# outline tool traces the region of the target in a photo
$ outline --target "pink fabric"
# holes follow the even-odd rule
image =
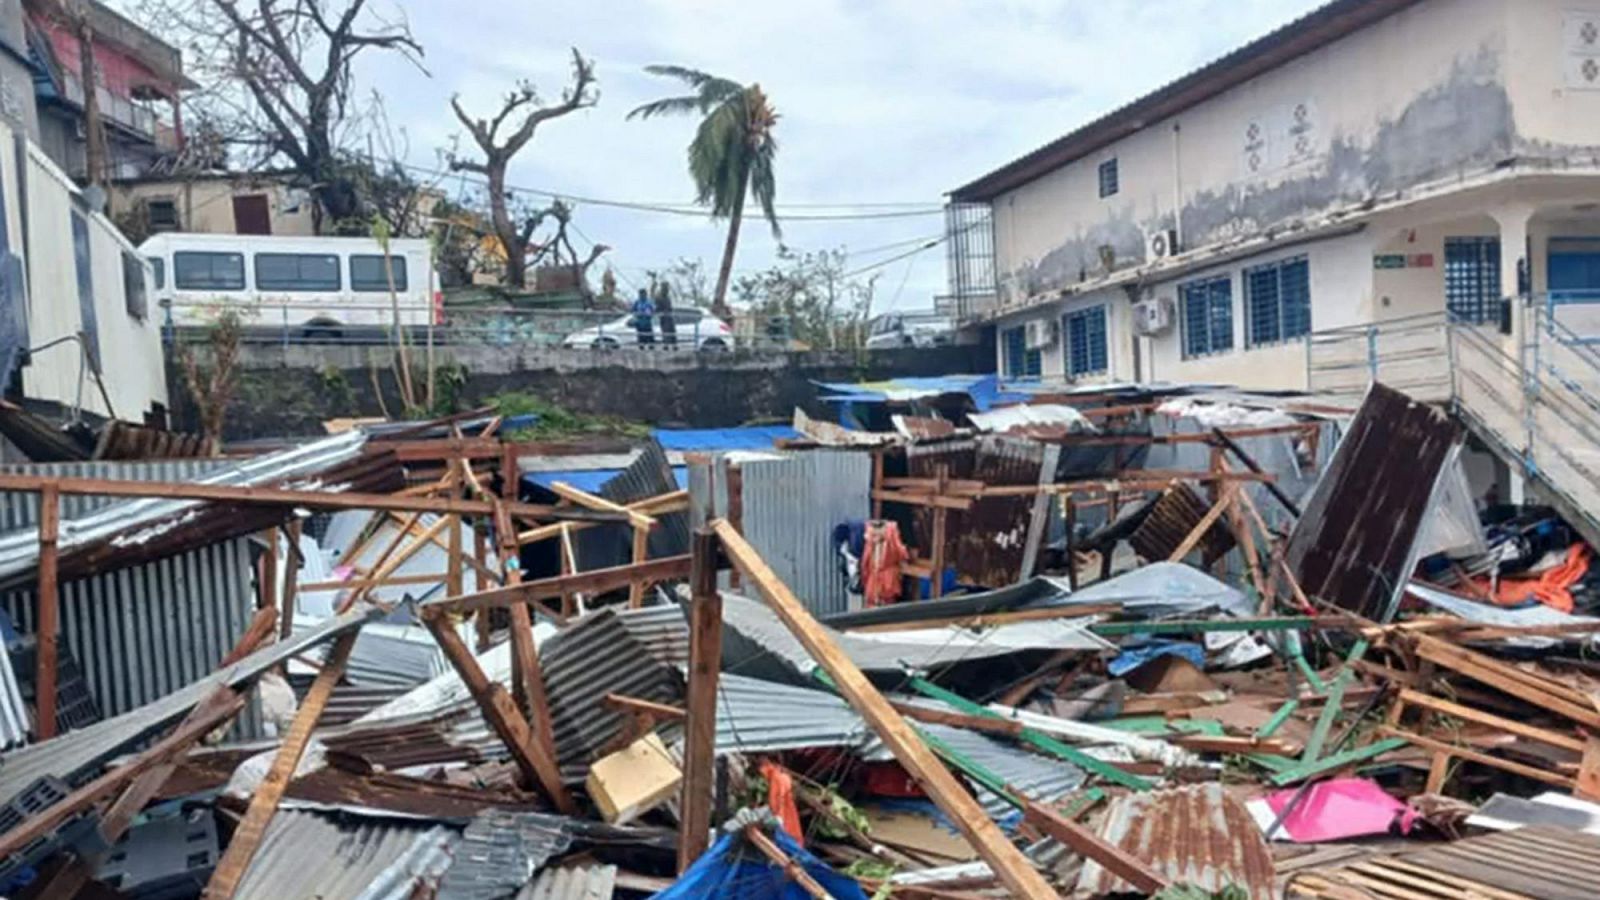
[[[1285,834],[1296,842],[1322,842],[1366,835],[1387,833],[1398,817],[1401,833],[1409,832],[1416,817],[1415,811],[1390,795],[1372,781],[1358,778],[1345,778],[1326,781],[1312,786],[1283,823],[1279,834]],[[1297,789],[1286,789],[1269,794],[1265,799],[1275,815],[1282,815]]]

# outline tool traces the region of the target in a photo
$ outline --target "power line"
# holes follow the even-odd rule
[[[703,217],[707,214],[704,208],[687,204],[676,205],[604,199],[524,186],[506,185],[507,192],[527,194],[597,206],[674,215]],[[853,213],[793,214],[778,216],[784,222],[803,221],[854,221],[909,218],[942,215],[944,211],[941,205],[928,204],[926,208],[875,212]],[[437,169],[406,163],[400,163],[405,169],[441,178],[460,175],[463,181],[468,180],[464,173]],[[812,208],[869,208],[875,204],[861,203],[856,204],[820,205]],[[481,187],[486,183],[480,179],[470,179]],[[782,204],[780,208],[801,206],[801,204]],[[752,224],[760,221],[758,216],[747,221]]]

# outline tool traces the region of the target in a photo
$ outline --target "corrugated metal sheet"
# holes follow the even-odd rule
[[[597,865],[586,866],[568,866],[546,869],[516,895],[516,900],[610,900],[614,896],[617,867],[613,865]]]
[[[670,462],[660,445],[653,440],[646,443],[636,459],[601,488],[598,495],[621,505],[679,490]],[[603,525],[580,532],[575,538],[575,547],[581,571],[627,564],[631,559],[631,529],[625,525]],[[690,536],[687,512],[677,512],[656,517],[658,525],[650,531],[648,547],[651,559],[688,553]]]
[[[983,586],[998,587],[1016,582],[1021,572],[1034,504],[1034,497],[990,497],[976,499],[967,511],[949,511],[946,520],[946,562],[964,579]],[[1001,435],[983,435],[975,440],[933,445],[910,445],[906,450],[909,475],[921,478],[936,477],[938,466],[945,466],[951,479],[977,479],[993,486],[1038,485],[1045,460],[1045,444]],[[913,513],[912,543],[922,557],[929,557],[933,533],[933,512],[920,506]]]
[[[780,460],[745,462],[739,466],[742,479],[742,533],[774,571],[815,616],[846,612],[848,599],[844,575],[839,573],[837,552],[830,540],[835,525],[870,517],[871,455],[862,451],[818,450],[794,454]]]
[[[1139,557],[1149,561],[1163,561],[1169,559],[1172,553],[1181,547],[1190,534],[1206,516],[1213,504],[1201,497],[1189,484],[1180,482],[1167,489],[1151,506],[1141,523],[1127,539]],[[1233,534],[1227,523],[1219,517],[1199,540],[1196,546],[1201,552],[1203,566],[1208,566],[1231,550],[1234,544]]]
[[[1031,752],[979,733],[945,725],[918,723],[917,728],[966,759],[999,777],[1003,783],[1039,802],[1050,803],[1081,787],[1086,779],[1084,771],[1068,763]],[[992,819],[1008,819],[1016,813],[1016,809],[1001,796],[978,784],[977,796]],[[882,761],[893,759],[893,755],[874,735],[861,752],[865,759]]]
[[[150,481],[197,481],[232,465],[229,459],[184,458],[153,461],[96,461],[38,464],[0,464],[0,473],[9,474]],[[0,492],[0,533],[33,527],[38,521],[38,494]],[[60,498],[62,519],[77,518],[119,502],[116,497],[81,495],[64,495]]]
[[[843,699],[829,692],[786,685],[724,672],[719,679],[716,746],[719,753],[748,752],[772,752],[810,747],[859,747],[870,737],[871,732],[860,717]]]
[[[22,698],[19,684],[8,653],[0,652],[0,749],[8,749],[26,742],[29,732],[29,714]]]
[[[1241,803],[1228,795],[1222,785],[1213,783],[1168,790],[1122,795],[1113,800],[1098,831],[1101,838],[1148,864],[1172,882],[1190,885],[1215,894],[1231,886],[1253,900],[1273,900],[1277,895],[1274,885],[1275,871],[1272,853],[1253,819]],[[1085,861],[1078,883],[1078,892],[1094,896],[1139,892],[1092,860]]]
[[[553,735],[564,778],[581,783],[598,750],[621,732],[625,716],[602,705],[604,695],[614,692],[633,697],[678,705],[682,702],[683,676],[675,669],[658,661],[645,646],[633,638],[613,610],[602,609],[568,626],[547,642],[540,652],[550,709]]]
[[[636,609],[616,609],[615,613],[630,635],[647,649],[653,657],[665,665],[674,666],[686,666],[689,659],[689,632],[685,608],[676,605],[664,604]]]
[[[186,521],[185,512],[208,505],[198,501],[151,498],[133,498],[110,503],[80,515],[62,515],[59,546],[65,558],[71,552],[112,540],[125,547],[147,544]],[[358,432],[320,440],[234,464],[199,475],[178,479],[203,484],[250,485],[269,484],[299,477],[317,483],[316,474],[355,460],[362,450],[364,437]],[[31,570],[37,563],[37,531],[32,525],[0,536],[0,576],[13,576]],[[171,461],[171,465],[191,465],[193,461]],[[112,463],[117,466],[150,464]]]
[[[455,858],[439,886],[437,900],[500,900],[521,888],[551,857],[566,851],[573,840],[565,818],[549,815],[492,810],[475,817],[467,826],[455,851]]]
[[[237,900],[283,900],[287,898],[317,898],[321,900],[408,900],[432,890],[451,861],[451,852],[459,841],[455,832],[447,828],[394,819],[336,817],[314,812],[280,810],[273,818],[251,864],[234,895]]]
[[[165,726],[174,723],[222,683],[239,687],[290,658],[381,615],[380,609],[372,608],[351,612],[323,623],[317,630],[296,634],[291,639],[271,644],[225,670],[214,673],[138,709],[93,724],[57,738],[23,748],[0,757],[0,803],[4,803],[42,776],[51,775],[70,781],[81,778],[87,771]]]
[[[173,557],[62,584],[59,591],[61,639],[84,670],[86,680],[103,713],[113,715],[136,709],[211,673],[246,630],[255,610],[249,539],[232,539]],[[34,631],[37,607],[35,590],[27,589],[0,594],[0,603],[23,631]],[[246,734],[256,737],[260,732],[247,728]]]
[[[1379,622],[1388,622],[1396,611],[1404,586],[1416,563],[1417,540],[1446,463],[1458,452],[1464,429],[1443,412],[1375,382],[1290,535],[1284,557],[1304,593]]]

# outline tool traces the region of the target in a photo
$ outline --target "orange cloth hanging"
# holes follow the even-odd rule
[[[901,539],[897,522],[876,520],[867,523],[864,530],[863,551],[861,562],[863,592],[866,605],[871,607],[897,602],[902,592],[902,579],[901,566],[910,556]]]
[[[803,846],[804,836],[794,795],[792,777],[786,769],[768,760],[762,760],[759,770],[768,783],[768,807],[779,819],[784,829],[799,843]]]
[[[1516,606],[1533,599],[1564,613],[1572,612],[1575,601],[1569,589],[1583,579],[1587,572],[1593,554],[1587,544],[1580,542],[1570,545],[1563,563],[1536,575],[1503,576],[1494,588],[1493,599],[1500,606]],[[1485,593],[1489,590],[1489,579],[1480,577],[1474,580]]]

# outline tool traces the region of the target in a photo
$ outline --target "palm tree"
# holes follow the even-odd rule
[[[670,97],[639,106],[629,113],[628,119],[670,114],[700,114],[703,118],[687,150],[689,169],[697,190],[696,202],[709,207],[713,218],[728,218],[728,232],[713,299],[713,311],[724,318],[727,314],[726,299],[747,194],[753,192],[776,238],[781,233],[774,209],[775,185],[773,162],[778,147],[772,132],[778,116],[758,84],[745,85],[697,70],[671,65],[646,66],[647,73],[681,81],[694,92],[686,95]]]

